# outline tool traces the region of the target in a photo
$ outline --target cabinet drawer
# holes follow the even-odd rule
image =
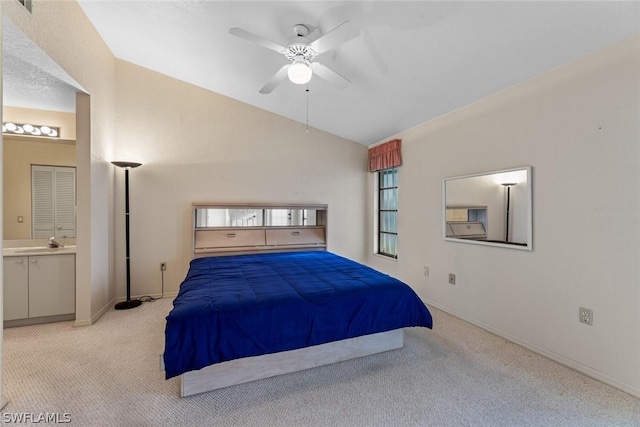
[[[265,245],[265,237],[264,230],[254,230],[241,229],[237,230],[202,230],[196,231],[195,240],[195,249],[201,248],[238,247],[242,247],[261,246]]]
[[[288,228],[286,229],[272,229],[266,230],[266,241],[267,245],[293,245],[324,244],[325,242],[324,228]]]

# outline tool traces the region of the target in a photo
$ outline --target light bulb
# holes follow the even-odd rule
[[[305,84],[309,82],[312,76],[312,71],[311,69],[304,59],[300,58],[294,60],[292,64],[288,69],[288,76],[291,82],[298,84]]]

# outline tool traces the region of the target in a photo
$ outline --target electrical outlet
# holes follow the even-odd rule
[[[454,285],[456,284],[456,276],[455,274],[449,273],[449,284]]]
[[[592,326],[593,324],[593,311],[590,309],[582,307],[580,307],[579,310],[579,322]]]
[[[166,262],[161,262],[160,265],[160,270],[162,271],[166,271]]]
[[[424,267],[424,276],[428,277],[430,273],[429,271],[429,267],[425,266]]]

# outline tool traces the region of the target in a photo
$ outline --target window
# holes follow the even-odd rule
[[[385,169],[378,172],[378,253],[393,258],[397,258],[398,217],[398,167]]]

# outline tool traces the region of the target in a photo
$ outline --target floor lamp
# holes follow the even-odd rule
[[[126,247],[126,301],[120,302],[115,305],[115,310],[121,310],[134,308],[140,306],[143,302],[140,300],[131,300],[130,291],[130,236],[129,225],[130,227],[129,218],[129,170],[142,165],[140,163],[119,161],[115,161],[111,163],[125,170],[125,211]]]
[[[507,198],[506,205],[506,223],[505,242],[509,244],[509,228],[510,206],[510,188],[516,185],[516,183],[503,183],[502,185],[506,187],[506,193],[507,191],[506,200]]]

